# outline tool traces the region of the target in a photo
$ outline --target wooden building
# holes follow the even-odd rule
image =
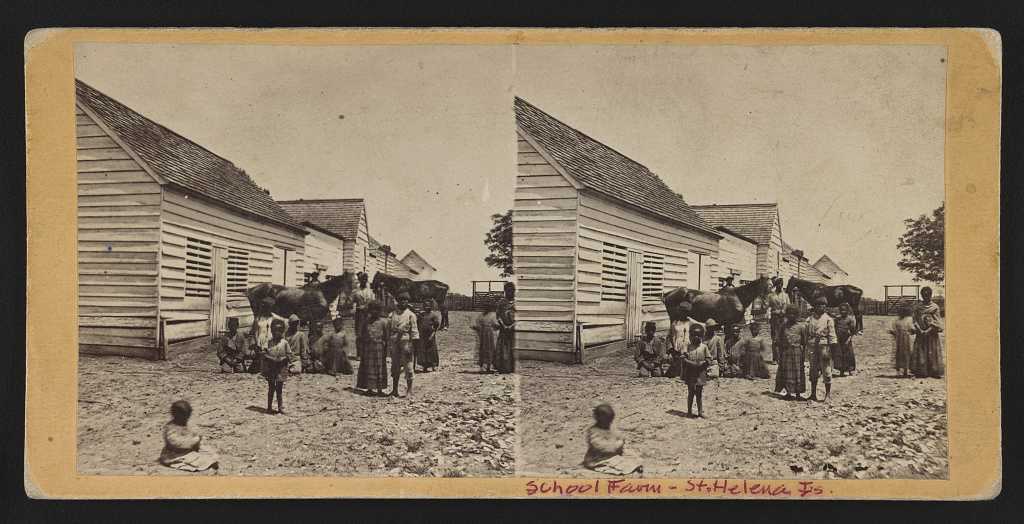
[[[401,262],[406,266],[417,273],[416,280],[429,280],[433,279],[437,269],[428,262],[424,257],[414,250],[410,250],[405,256],[401,258]]]
[[[78,208],[78,294],[79,344],[80,352],[163,358],[170,352],[205,346],[211,337],[224,329],[227,316],[237,316],[248,326],[252,316],[244,293],[249,286],[264,282],[301,285],[304,271],[305,228],[284,211],[246,173],[227,160],[147,118],[76,79],[76,113]]]
[[[782,244],[783,250],[783,263],[780,274],[784,278],[796,277],[804,280],[831,285],[830,278],[819,270],[810,264],[809,260],[805,255],[803,250],[794,248],[784,241]]]
[[[367,271],[371,265],[368,223],[364,199],[346,199],[286,200],[277,202],[288,214],[310,229],[310,234],[306,237],[308,266],[307,272],[314,271],[314,265],[323,268],[319,279],[324,280],[330,277],[340,275],[345,271],[355,273]]]
[[[632,342],[639,333],[643,321],[654,320],[662,330],[668,327],[668,317],[660,298],[665,291],[682,285],[709,290],[717,286],[720,234],[705,222],[657,176],[642,165],[517,97],[515,107],[518,141],[518,174],[515,188],[513,220],[514,271],[517,284],[517,353],[520,358],[571,361],[579,341],[585,351],[598,346],[611,347]]]
[[[830,258],[827,254],[824,254],[811,266],[818,270],[829,278],[830,285],[836,285],[847,284],[849,279],[849,274]]]
[[[398,277],[407,278],[414,280],[421,280],[418,275],[417,271],[411,268],[401,261],[393,252],[389,253],[385,253],[383,248],[385,244],[378,241],[371,236],[368,240],[369,244],[369,252],[368,273],[371,280],[378,271],[383,272],[389,275]]]
[[[754,204],[716,204],[691,206],[694,211],[709,224],[717,228],[723,228],[728,232],[756,242],[756,275],[773,277],[782,274],[785,263],[783,258],[781,222],[777,203],[756,203]]]
[[[734,232],[724,227],[715,228],[723,237],[719,242],[719,277],[716,290],[721,288],[725,283],[725,277],[733,276],[734,286],[739,286],[757,279],[758,275],[757,266],[757,243],[753,240]]]

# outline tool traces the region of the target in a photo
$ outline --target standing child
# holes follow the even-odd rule
[[[705,328],[699,324],[691,327],[690,332],[691,342],[688,350],[682,355],[683,367],[683,379],[687,385],[688,401],[688,415],[693,416],[692,408],[695,398],[698,406],[698,417],[703,419],[702,390],[707,381],[707,369],[710,365],[712,360],[707,348],[703,341]]]
[[[255,317],[249,333],[252,345],[252,350],[253,360],[249,371],[253,373],[259,372],[262,364],[262,357],[268,349],[271,338],[271,323],[275,320],[279,320],[284,321],[283,317],[278,316],[272,311],[275,304],[274,298],[264,297],[257,305],[258,311],[255,312]]]
[[[268,382],[267,401],[267,413],[273,413],[272,407],[273,399],[276,393],[278,408],[278,413],[284,414],[283,407],[283,387],[288,375],[288,366],[292,359],[290,346],[284,335],[286,327],[283,319],[275,318],[270,325],[271,338],[268,344],[268,348],[263,355],[261,367],[261,374]]]
[[[911,367],[912,347],[912,335],[914,328],[912,316],[912,310],[910,306],[905,305],[900,307],[897,319],[893,321],[888,331],[894,338],[894,366],[903,378],[908,378]]]
[[[724,340],[719,331],[720,325],[713,319],[708,319],[705,324],[706,330],[705,341],[711,360],[711,364],[708,370],[708,378],[718,378],[726,368],[728,364],[728,357]]]
[[[839,316],[835,320],[836,333],[838,338],[837,350],[833,358],[833,364],[840,373],[840,377],[845,376],[848,372],[851,376],[856,368],[856,362],[853,341],[853,337],[857,332],[856,320],[852,314],[849,304],[844,302],[839,307]]]
[[[476,332],[478,341],[478,364],[482,373],[490,373],[494,360],[494,355],[496,348],[498,323],[496,313],[496,305],[489,303],[473,327]]]
[[[817,401],[817,388],[818,378],[821,377],[825,386],[825,400],[829,399],[831,388],[832,366],[832,355],[834,348],[838,341],[834,321],[826,312],[827,300],[823,296],[814,300],[812,316],[808,320],[808,337],[811,348],[810,359],[811,400]]]
[[[672,378],[683,377],[682,356],[689,348],[690,339],[689,330],[698,323],[689,317],[692,310],[692,303],[683,299],[670,314],[670,324],[667,339],[667,351],[673,359],[665,376]]]
[[[446,300],[439,305],[441,317],[441,331],[447,331],[449,328],[449,309]]]
[[[217,354],[220,364],[221,371],[226,373],[231,372],[238,372],[244,370],[244,355],[247,343],[246,338],[238,331],[239,321],[237,317],[230,317],[227,321],[227,333],[220,338]]]
[[[387,359],[386,355],[388,335],[388,320],[382,317],[380,303],[372,300],[367,307],[367,316],[365,324],[363,357],[360,361],[357,382],[357,388],[365,390],[367,395],[374,396],[385,396],[388,378],[387,373]]]
[[[398,381],[404,370],[407,387],[406,397],[413,394],[414,360],[413,344],[419,339],[416,316],[409,308],[409,293],[402,292],[397,299],[397,310],[390,315],[389,322],[389,347],[391,355],[391,371],[393,386],[390,395],[394,397],[399,397],[398,388]]]
[[[164,446],[158,461],[165,466],[184,471],[197,472],[212,468],[217,471],[219,458],[213,450],[207,449],[201,449],[202,437],[192,432],[187,425],[192,412],[192,406],[185,400],[180,400],[173,403],[170,410],[172,418],[163,428]]]
[[[615,475],[628,475],[635,473],[643,474],[643,467],[638,457],[625,449],[625,439],[617,432],[611,429],[611,425],[615,417],[615,412],[609,404],[601,404],[594,409],[593,414],[596,423],[588,429],[585,436],[588,447],[583,463],[584,467],[601,473]]]
[[[439,358],[436,334],[440,330],[441,320],[440,314],[436,310],[436,303],[432,298],[424,304],[424,313],[418,318],[418,327],[420,331],[420,338],[418,342],[418,349],[415,360],[417,365],[421,366],[424,372],[432,369],[436,370],[439,364]]]
[[[333,320],[333,332],[328,337],[325,343],[326,347],[327,373],[334,377],[338,374],[351,375],[355,373],[348,357],[347,351],[350,345],[348,336],[344,330],[344,318],[339,316]]]

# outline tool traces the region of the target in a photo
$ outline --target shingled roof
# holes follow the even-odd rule
[[[388,255],[387,268],[387,273],[393,276],[412,278],[420,273],[407,265],[392,253]],[[371,236],[368,239],[369,249],[372,253],[376,253],[372,256],[383,256],[382,244]]]
[[[268,192],[258,186],[246,173],[231,162],[167,128],[151,120],[81,81],[76,79],[76,98],[79,105],[111,132],[156,175],[168,183],[211,199],[236,209],[302,231],[302,226],[275,203]]]
[[[401,261],[408,266],[412,268],[411,264],[416,263],[419,265],[424,266],[436,272],[437,268],[431,265],[424,257],[414,250],[410,250],[406,255],[401,258]]]
[[[349,199],[282,200],[277,202],[286,212],[300,222],[306,224],[323,229],[346,240],[355,240],[358,235],[360,218],[365,212],[365,203],[363,199],[355,198]]]
[[[703,220],[715,227],[721,227],[755,241],[758,244],[770,244],[772,232],[778,212],[777,203],[756,203],[754,204],[696,205],[690,206]]]
[[[832,274],[838,272],[847,273],[829,257],[824,254],[812,266],[826,274]]]
[[[679,194],[675,193],[654,173],[644,166],[613,149],[564,123],[517,96],[515,106],[517,125],[524,131],[574,179],[583,186],[625,203],[650,212],[670,221],[719,237],[718,233],[691,209]]]

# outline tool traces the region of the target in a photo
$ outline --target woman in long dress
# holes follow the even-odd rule
[[[389,335],[387,331],[388,325],[387,319],[383,318],[380,303],[373,301],[367,304],[366,320],[363,327],[363,336],[364,344],[363,357],[359,363],[359,370],[357,379],[359,383],[358,387],[365,390],[367,395],[376,396],[386,396],[386,390],[388,386],[388,372],[386,356],[386,345]]]
[[[900,308],[898,318],[893,321],[891,326],[888,332],[894,337],[894,355],[893,366],[899,372],[901,377],[909,377],[909,372],[912,367],[911,365],[913,348],[912,336],[914,328],[912,307],[904,306]]]
[[[940,320],[940,309],[938,305],[931,301],[932,295],[931,287],[922,287],[921,293],[922,303],[917,306],[914,315],[914,326],[916,334],[912,361],[914,374],[918,377],[926,377],[941,378],[944,374],[944,364],[943,351],[939,334],[942,330]]]
[[[807,324],[798,321],[799,309],[795,304],[785,306],[785,317],[776,340],[779,345],[779,365],[776,373],[775,392],[786,391],[785,399],[790,400],[794,398],[802,400],[801,394],[806,390],[806,379],[804,365],[803,366],[805,349],[808,342]]]
[[[833,367],[840,372],[840,376],[844,376],[848,373],[852,375],[856,368],[856,361],[853,342],[853,337],[857,330],[856,320],[851,313],[849,304],[844,302],[839,307],[839,315],[835,320],[835,325],[838,342],[836,354],[833,357]]]
[[[511,373],[515,371],[515,356],[514,352],[515,340],[515,285],[509,281],[504,288],[505,297],[498,304],[496,314],[498,325],[498,337],[496,343],[496,350],[494,362],[496,369],[499,373]]]
[[[436,370],[439,364],[439,358],[436,334],[440,330],[441,322],[441,317],[437,310],[436,302],[432,299],[425,304],[424,313],[419,317],[417,322],[420,335],[418,343],[416,358],[416,364],[422,367],[425,372],[431,369]]]
[[[497,343],[497,335],[498,323],[496,315],[496,309],[494,304],[488,304],[485,308],[484,312],[478,319],[473,328],[476,332],[478,341],[478,364],[482,373],[490,373],[494,362],[494,356]]]

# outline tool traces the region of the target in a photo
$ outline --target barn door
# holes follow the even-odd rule
[[[637,337],[641,332],[642,304],[642,274],[643,266],[642,253],[635,251],[629,251],[627,258],[627,284],[626,293],[625,338],[628,346],[634,344]]]
[[[227,306],[227,249],[222,246],[214,246],[212,252],[212,263],[213,267],[211,283],[211,302],[209,331],[211,336],[218,337],[220,330],[225,329]]]

